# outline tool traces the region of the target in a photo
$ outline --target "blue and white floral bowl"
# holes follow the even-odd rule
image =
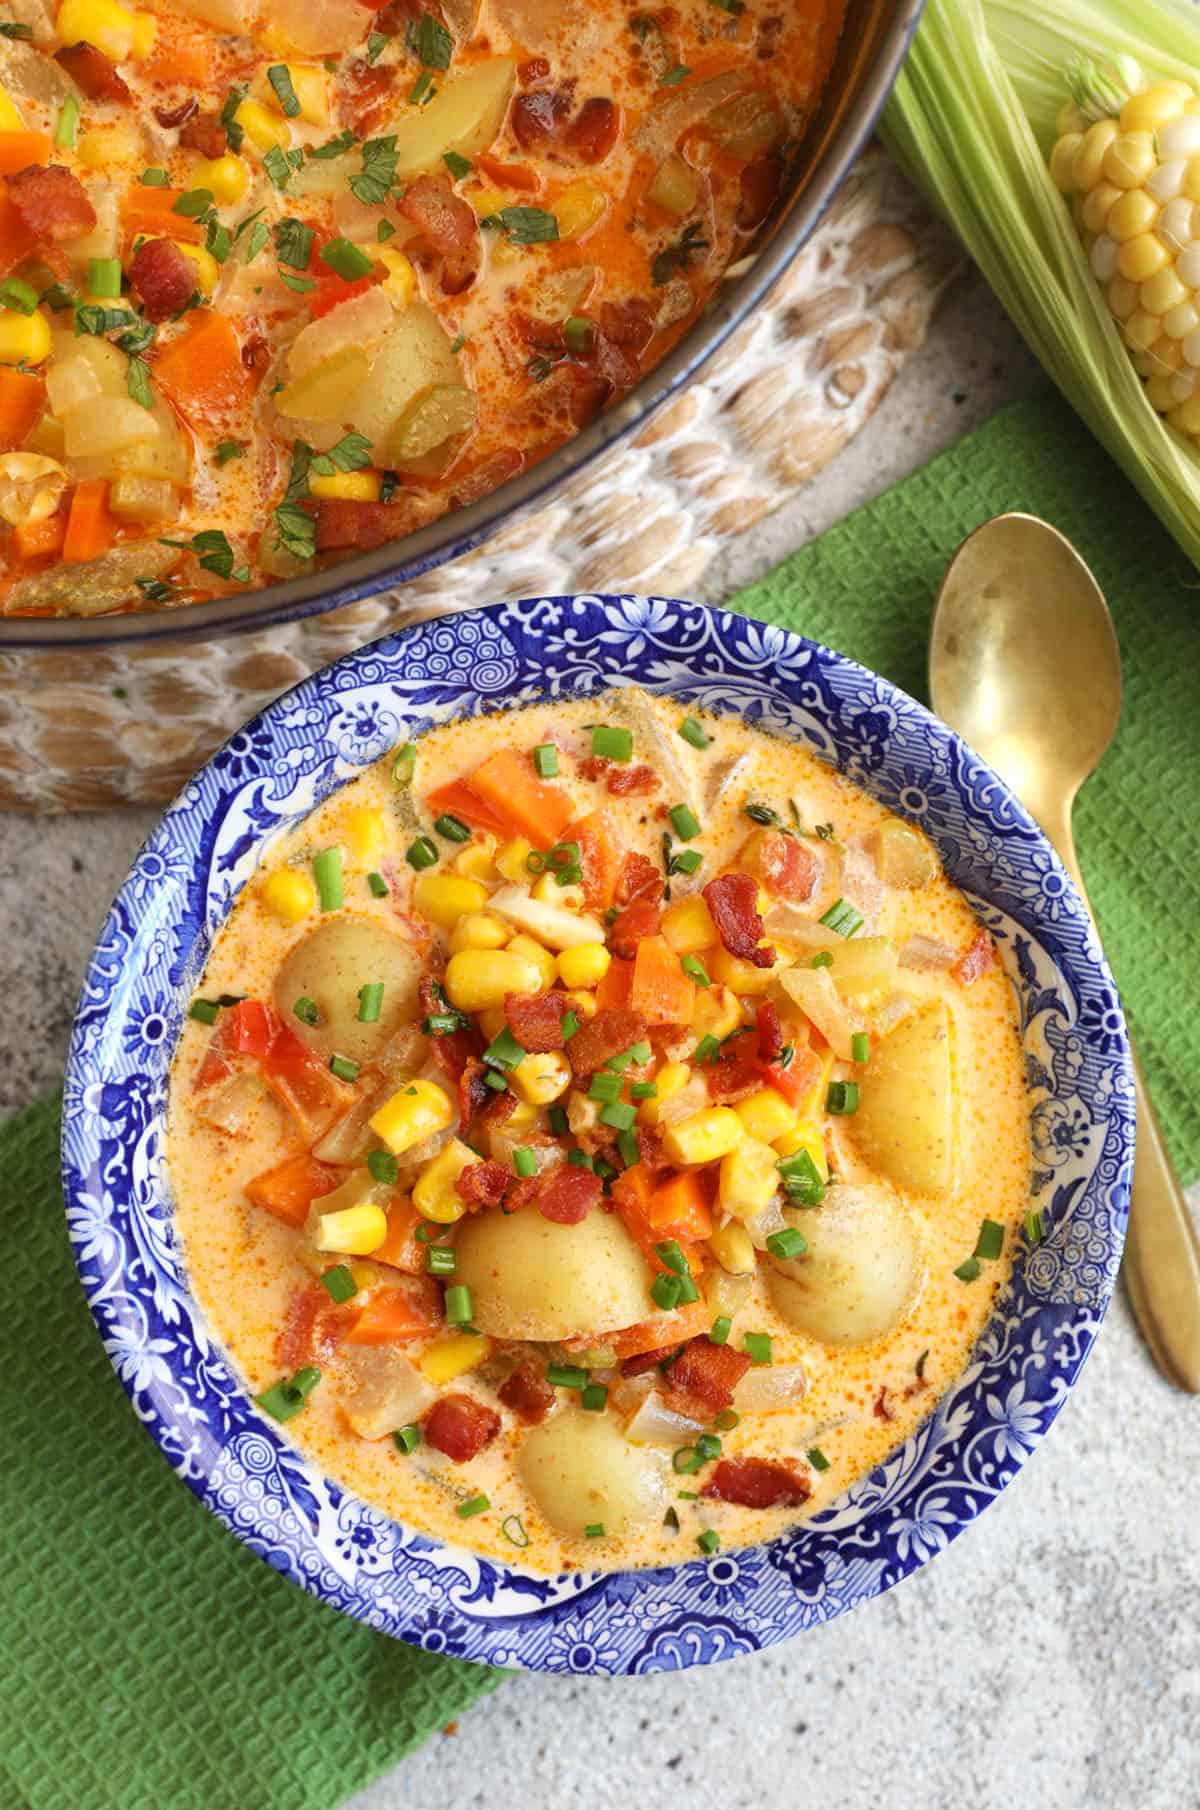
[[[1118,1272],[1133,1158],[1132,1078],[1121,1004],[1086,913],[1043,835],[993,772],[915,701],[845,658],[778,629],[675,600],[591,596],[528,600],[425,623],[352,654],[289,692],[224,746],[167,810],[115,902],[88,970],[70,1047],[64,1112],[63,1169],[71,1236],[84,1289],[107,1349],[138,1414],[179,1474],[222,1521],[268,1563],[330,1604],[396,1637],[471,1660],[557,1672],[655,1672],[725,1659],[795,1635],[885,1590],[947,1546],[1012,1479],[1059,1412],[1098,1331]],[[168,1068],[184,1012],[217,930],[272,838],[409,731],[545,696],[576,696],[630,682],[748,720],[811,748],[889,807],[921,824],[995,936],[1021,1002],[1037,1161],[1033,1199],[1046,1221],[1047,1239],[1022,1258],[966,1370],[918,1432],[883,1465],[802,1527],[766,1545],[655,1570],[542,1578],[437,1543],[384,1517],[324,1476],[258,1410],[204,1324],[177,1247],[162,1157]]]

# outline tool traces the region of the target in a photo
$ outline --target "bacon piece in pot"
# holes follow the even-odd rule
[[[289,1373],[311,1362],[314,1352],[316,1321],[322,1305],[327,1304],[329,1297],[321,1285],[311,1284],[294,1291],[289,1301],[284,1321],[277,1342],[277,1358],[282,1368]]]
[[[730,954],[761,968],[772,967],[775,961],[775,950],[769,945],[759,946],[764,926],[757,909],[757,884],[750,874],[734,873],[719,876],[703,887],[703,896],[709,908],[723,945]]]
[[[640,853],[632,851],[626,854],[619,873],[615,896],[618,905],[626,905],[643,893],[655,893],[661,896],[663,877],[661,870],[650,860]]]
[[[571,1040],[568,1053],[572,1068],[576,1077],[589,1075],[614,1056],[620,1054],[645,1037],[647,1028],[646,1020],[641,1014],[625,1007],[612,1007],[600,1011],[583,1025]]]
[[[226,132],[218,114],[214,112],[197,113],[184,124],[180,134],[180,145],[195,150],[204,157],[213,161],[223,156],[227,149]]]
[[[460,1129],[465,1132],[476,1112],[484,1106],[492,1096],[492,1090],[487,1087],[484,1080],[485,1066],[474,1056],[468,1056],[457,1078],[460,1125]]]
[[[527,151],[543,149],[557,138],[569,104],[566,95],[559,91],[537,89],[517,96],[513,104],[511,120],[513,133],[519,144]]]
[[[370,137],[387,110],[394,79],[394,67],[382,64],[373,66],[364,58],[354,58],[345,68],[345,103],[350,125],[358,139]]]
[[[261,332],[251,331],[244,339],[241,350],[241,361],[245,369],[256,378],[261,379],[270,364],[272,356],[270,344]]]
[[[470,1027],[451,1032],[434,1034],[430,1038],[433,1053],[440,1067],[457,1083],[464,1074],[471,1059],[479,1054],[481,1047],[477,1033]],[[425,1018],[448,1014],[449,1008],[444,998],[439,994],[435,977],[427,974],[419,982],[418,1001],[423,1023]],[[462,1121],[464,1126],[468,1123],[469,1115],[463,1110]],[[480,1075],[483,1068],[477,1064]]]
[[[758,1509],[801,1506],[811,1494],[811,1481],[791,1463],[744,1456],[719,1461],[701,1494],[704,1498],[724,1501],[746,1507]]]
[[[424,174],[410,184],[396,210],[419,229],[442,260],[441,287],[446,294],[458,294],[473,281],[482,259],[475,214],[469,204],[456,194],[448,183]]]
[[[7,177],[8,197],[17,210],[23,225],[41,242],[57,245],[70,242],[93,230],[97,223],[97,216],[83,186],[74,174],[62,165],[50,164],[46,166],[31,165]]]
[[[173,107],[157,107],[153,108],[155,119],[165,130],[181,128],[199,112],[199,103],[194,97],[190,97]]]
[[[520,64],[517,71],[517,77],[522,86],[527,87],[538,81],[543,81],[550,75],[550,64],[544,57],[535,56]]]
[[[996,953],[993,939],[987,931],[980,927],[968,948],[956,963],[951,971],[954,979],[963,986],[971,985],[994,964]]]
[[[610,98],[594,97],[587,100],[565,131],[563,142],[567,150],[584,162],[594,164],[603,160],[611,151],[619,135],[621,120],[619,110]]]
[[[161,238],[144,240],[134,255],[129,273],[131,289],[140,302],[145,313],[152,321],[163,321],[185,309],[196,289],[197,276],[196,267],[171,239]]]
[[[498,1130],[517,1111],[518,1101],[515,1095],[509,1091],[497,1092],[487,1089],[492,1096],[479,1111],[477,1130],[480,1141],[484,1141],[493,1130]]]
[[[574,1224],[585,1218],[587,1213],[601,1198],[603,1185],[599,1176],[587,1169],[564,1163],[550,1172],[533,1200],[541,1216],[557,1224]]]
[[[640,354],[652,338],[654,329],[654,308],[644,297],[632,296],[620,302],[608,301],[601,304],[598,315],[598,323],[603,336],[626,350]]]
[[[756,1021],[759,1059],[768,1064],[777,1061],[786,1046],[777,1007],[769,1000],[762,1000],[758,1008]]]
[[[659,775],[646,765],[629,766],[616,766],[607,776],[606,789],[613,796],[639,796],[652,794],[660,788],[661,782]]]
[[[747,163],[741,172],[739,184],[739,202],[736,217],[736,226],[743,231],[751,231],[761,224],[774,203],[779,191],[781,176],[781,165],[776,157],[766,157]]]
[[[809,902],[816,889],[821,864],[811,847],[800,839],[776,830],[765,829],[756,833],[746,848],[744,864],[774,896],[800,903]]]
[[[54,59],[66,72],[85,96],[90,99],[129,104],[132,99],[131,91],[117,71],[113,62],[90,42],[80,41],[56,51]]]
[[[499,1388],[497,1392],[502,1403],[528,1424],[536,1424],[542,1421],[553,1405],[555,1397],[554,1391],[541,1372],[531,1363],[522,1363]]]
[[[704,1068],[711,1100],[725,1104],[745,1098],[763,1087],[763,1075],[756,1036],[750,1030],[732,1036],[724,1043],[716,1060]]]
[[[504,1003],[504,1013],[509,1028],[517,1042],[529,1053],[540,1053],[561,1050],[564,1046],[562,1018],[568,1004],[565,994],[559,990],[529,996],[507,994]]]
[[[423,1425],[426,1442],[456,1462],[464,1462],[474,1457],[495,1438],[501,1427],[501,1417],[493,1410],[466,1393],[450,1393],[440,1398],[426,1416]]]
[[[731,1405],[736,1386],[750,1366],[751,1360],[748,1355],[728,1345],[717,1345],[707,1338],[697,1338],[690,1341],[668,1367],[665,1374],[670,1391],[670,1406],[699,1419],[710,1419]]]
[[[455,507],[465,507],[487,495],[493,490],[517,475],[523,468],[525,461],[523,453],[516,449],[509,448],[501,450],[456,481],[449,499]]]
[[[404,532],[406,516],[392,506],[371,502],[329,498],[318,501],[316,512],[316,547],[318,552],[347,549],[366,550],[378,548]]]
[[[620,1366],[622,1375],[631,1376],[645,1373],[669,1362],[678,1354],[678,1346],[665,1346],[660,1348],[639,1353],[623,1360]]]
[[[455,1184],[456,1190],[462,1198],[473,1206],[492,1207],[499,1205],[504,1197],[505,1190],[511,1178],[511,1172],[498,1162],[485,1161],[467,1166],[459,1175]]]
[[[638,944],[644,939],[658,935],[661,927],[661,900],[643,894],[632,901],[620,911],[608,932],[608,944],[613,953],[622,959],[629,960],[636,956]]]

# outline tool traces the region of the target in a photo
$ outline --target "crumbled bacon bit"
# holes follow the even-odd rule
[[[773,895],[799,903],[807,903],[815,892],[822,863],[812,848],[799,838],[777,830],[765,829],[756,833],[744,864]]]
[[[623,1360],[620,1367],[622,1375],[631,1376],[645,1373],[660,1366],[667,1366],[679,1353],[679,1347],[670,1345],[639,1353]]]
[[[241,361],[245,369],[257,378],[262,378],[271,362],[272,355],[269,343],[262,333],[256,330],[248,332],[244,339],[241,350]]]
[[[691,1340],[668,1366],[665,1374],[670,1392],[669,1405],[700,1419],[710,1419],[731,1404],[736,1386],[750,1366],[751,1357],[731,1346],[714,1344],[707,1336]]]
[[[739,202],[736,217],[736,226],[743,231],[752,231],[762,223],[774,203],[779,191],[781,176],[781,165],[777,157],[764,157],[746,164],[741,171],[739,182]]]
[[[456,194],[448,182],[423,174],[409,185],[397,206],[398,213],[416,226],[442,261],[441,286],[444,293],[457,294],[469,286],[478,271],[482,255],[475,213],[466,201]]]
[[[180,145],[197,151],[201,156],[214,161],[224,155],[227,149],[227,134],[218,114],[214,112],[196,113],[190,116],[180,132]]]
[[[45,166],[31,165],[7,177],[8,198],[17,209],[23,225],[36,239],[55,245],[70,242],[93,230],[97,223],[96,213],[79,179],[63,165],[51,164]]]
[[[290,1298],[276,1348],[278,1362],[285,1371],[290,1373],[310,1362],[313,1355],[317,1316],[322,1306],[328,1304],[328,1295],[320,1285],[310,1284],[294,1290]]]
[[[460,1127],[465,1131],[477,1111],[486,1105],[493,1094],[484,1081],[485,1069],[478,1057],[468,1056],[457,1079]],[[438,1040],[434,1040],[435,1048]]]
[[[440,1397],[426,1416],[423,1425],[426,1442],[458,1463],[474,1457],[494,1439],[500,1430],[501,1418],[497,1412],[466,1393],[451,1393]]]
[[[635,353],[643,351],[653,335],[655,314],[652,304],[644,297],[634,295],[620,301],[606,301],[601,304],[597,317],[600,330],[604,337],[625,349]]]
[[[489,1160],[469,1165],[460,1172],[455,1184],[456,1190],[464,1200],[476,1206],[491,1207],[499,1205],[504,1198],[505,1190],[511,1178],[511,1172],[498,1162]]]
[[[447,1033],[433,1035],[430,1040],[433,1055],[441,1068],[457,1084],[464,1073],[471,1058],[478,1056],[482,1047],[478,1032],[472,1027]],[[438,993],[437,975],[424,975],[419,983],[418,998],[421,1019],[447,1013],[445,998]],[[468,1121],[465,1112],[463,1118],[464,1126]]]
[[[636,851],[629,851],[624,857],[617,881],[615,896],[618,905],[626,905],[642,894],[650,892],[661,896],[663,877],[661,870],[646,856]]]
[[[764,1062],[771,1063],[778,1060],[786,1046],[778,1010],[772,1001],[764,999],[759,1002],[756,1020],[759,1058]]]
[[[641,1014],[625,1007],[610,1007],[602,1010],[584,1024],[571,1040],[569,1054],[572,1068],[576,1077],[590,1075],[610,1059],[644,1038],[647,1030],[646,1020]]]
[[[621,115],[613,101],[606,97],[592,97],[585,101],[563,135],[564,148],[585,163],[592,164],[601,162],[612,150],[620,131]]]
[[[990,934],[981,927],[968,947],[951,970],[952,976],[962,986],[971,985],[992,966],[996,958],[995,944]]]
[[[564,1046],[562,1019],[568,1003],[563,991],[550,991],[535,995],[507,995],[504,1002],[505,1018],[512,1035],[526,1052],[539,1053],[561,1050]]]
[[[529,86],[538,81],[543,81],[550,75],[550,64],[544,57],[536,56],[526,60],[518,66],[517,77],[522,86]]]
[[[811,1480],[791,1463],[768,1460],[751,1456],[719,1460],[701,1493],[702,1497],[757,1509],[801,1506],[811,1494]]]
[[[174,107],[157,107],[153,108],[155,119],[165,130],[180,128],[199,112],[199,102],[193,97],[189,97]]]
[[[716,1060],[704,1068],[710,1097],[714,1101],[726,1104],[746,1097],[762,1088],[764,1080],[757,1037],[747,1030],[730,1036],[724,1043]]]
[[[489,494],[493,490],[517,475],[524,467],[525,455],[516,448],[504,448],[457,479],[450,496],[451,503],[457,508],[464,508]]]
[[[131,91],[117,71],[113,62],[96,47],[87,41],[80,41],[64,47],[55,53],[54,59],[66,72],[85,96],[90,99],[129,104],[132,99]]]
[[[393,507],[375,502],[326,498],[319,501],[316,507],[316,547],[318,552],[346,549],[366,550],[380,547],[403,532],[406,525],[406,515]]]
[[[530,1362],[520,1364],[497,1391],[500,1401],[528,1424],[536,1424],[542,1421],[554,1403],[555,1393],[543,1374]]]
[[[608,944],[613,953],[621,959],[630,960],[636,957],[638,944],[645,938],[656,936],[660,932],[662,911],[660,899],[643,894],[632,901],[621,910],[609,929]]]
[[[590,1170],[570,1164],[563,1164],[550,1172],[534,1198],[539,1213],[547,1220],[561,1224],[579,1223],[602,1196],[601,1178]]]
[[[196,267],[171,239],[145,239],[134,254],[130,268],[130,287],[150,320],[163,321],[185,309],[196,288]]]
[[[344,67],[345,101],[351,128],[359,139],[370,137],[385,115],[394,79],[394,68],[387,64],[372,65],[364,58],[354,58]]]
[[[612,796],[636,796],[649,795],[660,789],[661,777],[646,765],[616,765],[607,777],[606,788]]]
[[[569,104],[568,96],[560,91],[538,89],[531,92],[519,94],[513,104],[511,120],[512,131],[518,143],[527,151],[542,149],[556,139]]]
[[[733,873],[718,876],[703,887],[703,897],[708,905],[723,945],[730,954],[761,968],[772,967],[775,961],[774,947],[759,944],[763,933],[763,922],[757,910],[757,884],[750,874]]]

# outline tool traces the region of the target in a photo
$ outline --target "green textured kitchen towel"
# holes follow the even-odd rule
[[[5,1810],[330,1810],[493,1688],[502,1673],[410,1648],[338,1614],[275,1573],[231,1536],[176,1479],[135,1418],[88,1315],[67,1245],[58,1172],[59,1101],[52,1099],[0,1127],[0,1272],[5,1280],[5,1349],[0,1396],[4,1459],[0,1467],[0,1520],[5,1558],[0,1571],[0,1805]]]
[[[1120,641],[1125,681],[1123,721],[1114,746],[1080,795],[1076,811],[1076,845],[1099,925],[1174,1160],[1186,1182],[1200,1175],[1200,803],[1200,578],[1120,472],[1056,395],[1013,405],[913,476],[849,517],[734,599],[731,607],[817,639],[857,659],[927,702],[925,667],[930,610],[946,563],[961,539],[993,514],[1015,509],[1042,515],[1078,546],[1107,595]],[[1054,599],[1046,598],[1046,639],[1055,635]]]

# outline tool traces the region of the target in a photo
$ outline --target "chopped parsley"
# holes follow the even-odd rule
[[[362,171],[350,179],[350,190],[359,201],[368,206],[382,205],[387,201],[395,179],[397,156],[395,135],[366,140],[361,147]]]
[[[360,433],[351,432],[347,434],[329,450],[311,457],[309,468],[311,472],[327,477],[337,472],[352,472],[369,466],[372,461],[371,442]]]
[[[300,102],[295,90],[290,70],[286,64],[277,64],[269,67],[267,71],[267,79],[279,102],[283,114],[289,118],[297,118],[302,111]]]
[[[274,231],[276,254],[279,263],[297,270],[305,270],[309,263],[315,238],[315,231],[299,219],[292,217],[285,217],[276,224]]]
[[[699,221],[693,221],[686,226],[679,239],[660,250],[653,259],[651,265],[652,282],[657,287],[663,287],[678,273],[686,268],[689,257],[708,248],[709,242],[701,236],[703,228]]]
[[[441,22],[429,14],[423,14],[419,20],[410,22],[406,36],[407,47],[424,69],[446,70],[450,65],[454,44],[451,34]]]
[[[505,206],[497,212],[484,217],[479,224],[485,227],[502,230],[513,243],[522,244],[556,241],[559,237],[558,219],[555,215],[541,208],[524,205]]]

